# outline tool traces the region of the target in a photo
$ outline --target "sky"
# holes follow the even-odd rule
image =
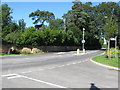
[[[71,10],[72,4],[73,6],[72,2],[2,2],[2,4],[8,4],[8,5],[13,11],[14,12],[10,15],[13,17],[13,20],[17,21],[21,19],[25,19],[24,20],[26,23],[26,27],[34,26],[33,21],[32,21],[30,17],[29,19],[29,14],[37,10],[38,9],[44,11],[48,11],[54,13],[56,19],[57,18],[63,19],[62,18],[62,17],[66,12],[67,14],[68,10]],[[93,4],[94,6],[99,4],[101,2],[93,2]],[[83,3],[85,3],[84,1]]]

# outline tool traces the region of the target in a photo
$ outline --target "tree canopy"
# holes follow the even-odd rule
[[[68,45],[75,46],[82,46],[82,44],[81,39],[82,41],[83,28],[85,28],[85,41],[86,39],[85,47],[90,49],[94,49],[99,48],[101,47],[103,43],[103,39],[106,38],[108,41],[112,36],[112,38],[118,35],[120,36],[120,4],[115,2],[103,2],[98,5],[94,6],[93,7],[91,2],[89,2],[83,3],[77,0],[73,2],[73,7],[72,5],[71,10],[67,10],[69,11],[63,15],[63,19],[55,19],[55,17],[54,13],[48,11],[44,11],[40,10],[32,11],[31,12],[29,15],[30,19],[31,17],[35,26],[36,27],[26,27],[26,24],[23,18],[17,21],[12,20],[12,18],[11,14],[13,10],[6,4],[2,4],[2,19],[3,17],[2,24],[2,38],[3,42],[10,43],[8,44],[23,45],[45,46],[70,46]],[[46,25],[45,24],[45,23],[49,23],[48,26]],[[120,38],[119,39],[119,44],[120,42]]]
[[[64,30],[64,21],[61,19],[56,19],[54,20],[50,20],[49,28],[50,27],[52,29],[57,29]]]
[[[41,28],[43,26],[45,21],[48,23],[50,22],[48,21],[55,19],[55,17],[53,13],[48,11],[42,11],[39,10],[35,11],[29,14],[29,17],[33,18],[31,19],[34,20],[33,24],[35,24],[35,25],[39,23],[40,21],[41,25],[40,23],[41,27],[40,25]]]

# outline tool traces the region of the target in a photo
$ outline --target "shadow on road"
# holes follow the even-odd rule
[[[90,90],[99,90],[101,89],[97,87],[97,85],[96,87],[94,83],[91,83],[91,85]]]

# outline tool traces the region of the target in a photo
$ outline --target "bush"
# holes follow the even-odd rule
[[[110,50],[110,54],[120,54],[120,50],[117,49],[115,52],[115,48],[111,48]],[[107,54],[108,50],[106,50],[105,54]]]
[[[20,53],[23,54],[31,54],[31,49],[29,48],[23,48]]]
[[[39,49],[35,48],[33,48],[31,52],[32,53],[36,54],[37,53],[42,53],[43,51]]]
[[[19,53],[23,54],[30,54],[32,53],[25,51],[23,51]]]

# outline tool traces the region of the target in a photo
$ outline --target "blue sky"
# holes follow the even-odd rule
[[[56,18],[61,18],[62,20],[62,16],[66,13],[67,13],[68,10],[71,10],[72,4],[73,6],[72,2],[2,2],[4,5],[4,3],[9,5],[8,6],[12,9],[13,9],[13,13],[11,15],[13,16],[13,20],[19,21],[17,20],[24,19],[26,23],[27,28],[28,27],[31,26],[35,26],[32,24],[33,22],[29,16],[30,13],[36,11],[37,9],[45,11],[49,11],[54,13]],[[95,5],[99,4],[99,2],[93,2],[93,5]]]

